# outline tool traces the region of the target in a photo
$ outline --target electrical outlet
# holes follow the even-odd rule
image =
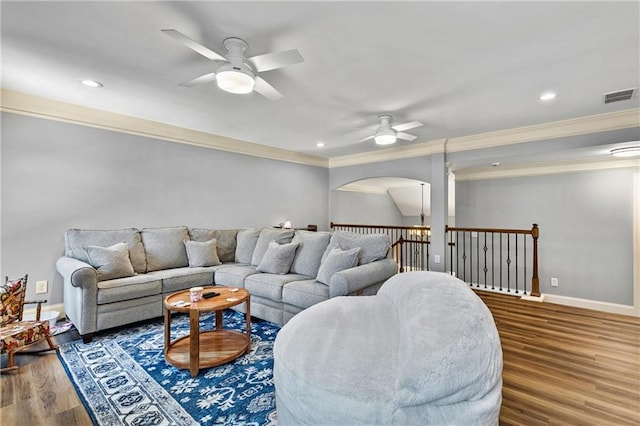
[[[441,259],[440,255],[436,255],[438,254],[434,255],[434,262],[437,264],[439,264],[441,260]]]
[[[48,282],[47,280],[43,280],[41,281],[37,281],[36,284],[36,294],[48,293]]]
[[[551,286],[554,287],[558,287],[558,278],[551,278]]]

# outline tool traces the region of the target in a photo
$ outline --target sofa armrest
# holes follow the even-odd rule
[[[82,261],[69,257],[62,257],[57,260],[56,265],[57,271],[61,274],[64,279],[64,295],[63,302],[66,316],[71,320],[78,331],[82,336],[89,335],[97,330],[97,294],[98,290],[97,285],[97,271],[90,265]]]
[[[57,270],[65,280],[65,282],[69,282],[72,286],[88,288],[97,286],[97,270],[90,265],[74,258],[63,256],[57,260],[56,265]]]
[[[371,263],[354,267],[335,273],[331,278],[329,282],[329,296],[332,297],[347,295],[375,284],[383,282],[398,272],[398,267],[396,262],[392,259],[385,258]]]

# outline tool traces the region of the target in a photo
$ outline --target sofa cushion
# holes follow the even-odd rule
[[[186,226],[178,227],[156,228],[142,228],[141,233],[147,258],[147,271],[154,271],[188,266],[188,260],[184,240],[189,239],[189,235]]]
[[[236,245],[236,241],[238,230],[216,230],[201,228],[190,228],[189,231],[191,240],[196,241],[208,241],[214,238],[216,239],[217,243],[216,247],[218,256],[221,262],[234,262],[235,258]]]
[[[269,243],[273,241],[279,244],[283,244],[290,243],[293,237],[295,231],[290,229],[263,228],[260,232],[252,257],[251,262],[252,265],[259,265],[269,246]]]
[[[145,273],[147,268],[145,250],[142,241],[141,235],[139,230],[132,228],[127,229],[107,230],[94,230],[68,229],[65,234],[65,256],[71,257],[82,261],[89,264],[88,258],[84,247],[88,245],[106,247],[119,243],[124,242],[128,244],[130,260],[136,273]]]
[[[358,262],[358,257],[361,250],[359,247],[355,247],[348,250],[342,250],[338,247],[334,247],[322,262],[318,271],[317,280],[319,282],[328,285],[332,276],[337,272],[357,266]]]
[[[317,276],[318,270],[321,262],[321,258],[327,247],[330,239],[330,234],[326,232],[313,232],[296,230],[292,242],[297,243],[298,247],[294,260],[291,267],[291,272],[310,276],[314,277]]]
[[[222,264],[217,253],[217,241],[215,238],[205,242],[184,240],[185,247],[187,252],[189,267],[193,267],[216,266]]]
[[[284,288],[282,297],[285,304],[294,306],[305,309],[316,304],[329,299],[329,287],[313,279],[310,280],[296,281],[288,283]]]
[[[341,249],[346,250],[356,247],[360,247],[361,251],[359,255],[359,264],[367,264],[386,257],[391,245],[391,240],[389,236],[385,234],[360,234],[351,232],[339,231],[335,231],[331,238],[330,243],[338,245]]]
[[[150,272],[146,275],[162,279],[162,293],[174,292],[197,286],[209,286],[213,285],[214,279],[214,272],[216,267],[185,267],[162,270]]]
[[[237,242],[235,254],[235,263],[251,264],[252,257],[260,234],[260,230],[252,228],[248,229],[243,229],[238,231],[237,236]]]
[[[259,273],[248,276],[245,280],[245,288],[249,291],[252,296],[256,296],[263,297],[276,302],[282,302],[283,285],[286,288],[286,284],[295,281],[307,279],[309,277],[298,274],[292,274],[280,275],[264,273]]]
[[[257,274],[257,267],[252,265],[236,264],[238,265],[222,265],[215,272],[214,278],[216,285],[244,288],[245,278],[253,274]]]
[[[267,273],[284,275],[288,273],[296,253],[298,245],[297,243],[292,243],[280,244],[274,241],[270,242],[267,250],[257,268],[258,271]]]
[[[134,276],[98,282],[97,304],[105,304],[129,300],[147,296],[157,295],[161,293],[161,289],[162,283],[160,278],[144,274]]]
[[[86,246],[85,248],[90,265],[96,269],[98,281],[110,280],[125,277],[133,276],[135,272],[130,260],[128,247],[127,243],[123,242],[108,247],[92,246]]]

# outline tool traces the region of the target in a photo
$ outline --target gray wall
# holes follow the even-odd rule
[[[12,277],[30,273],[30,298],[35,295],[35,280],[49,280],[49,293],[45,295],[50,304],[62,302],[62,280],[55,270],[55,261],[64,251],[64,231],[69,228],[111,229],[125,227],[155,227],[180,225],[219,228],[259,227],[277,224],[289,218],[296,228],[316,223],[322,230],[328,227],[329,174],[327,169],[230,153],[87,127],[7,113],[3,113],[1,140],[1,273]]]
[[[633,258],[633,177],[635,168],[529,177],[456,182],[456,226],[469,227],[530,228],[534,222],[540,225],[539,251],[540,277],[541,292],[628,305],[633,305]],[[550,287],[551,276],[559,279],[559,287]]]
[[[336,223],[380,225],[388,225],[401,226],[403,218],[392,197],[387,194],[375,194],[347,191],[333,190],[331,193],[331,220]]]

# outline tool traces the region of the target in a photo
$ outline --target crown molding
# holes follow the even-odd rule
[[[399,147],[383,149],[367,153],[325,158],[296,152],[180,127],[149,120],[39,97],[0,88],[0,110],[8,112],[109,130],[124,133],[241,154],[324,168],[336,168],[425,156],[441,153],[456,152],[502,146],[506,145],[636,127],[640,127],[640,108],[633,109],[493,132],[448,139],[440,139]]]
[[[493,179],[557,174],[588,171],[604,170],[637,167],[640,171],[640,158],[629,158],[599,157],[597,158],[556,162],[535,163],[493,167],[472,168],[459,171],[454,171],[456,181],[467,181]]]
[[[626,110],[589,116],[529,126],[498,131],[462,137],[452,138],[447,141],[447,153],[474,150],[528,142],[553,139],[629,128],[640,127],[640,108]]]
[[[18,92],[1,89],[0,94],[1,99],[0,110],[2,111],[91,127],[151,138],[192,145],[224,151],[282,161],[318,167],[328,167],[328,160],[324,158],[221,136],[149,120],[39,97]]]
[[[389,148],[361,154],[355,154],[330,158],[329,161],[329,168],[343,167],[395,160],[431,155],[445,152],[445,146],[448,139],[439,139],[437,140],[420,143],[408,146]]]

